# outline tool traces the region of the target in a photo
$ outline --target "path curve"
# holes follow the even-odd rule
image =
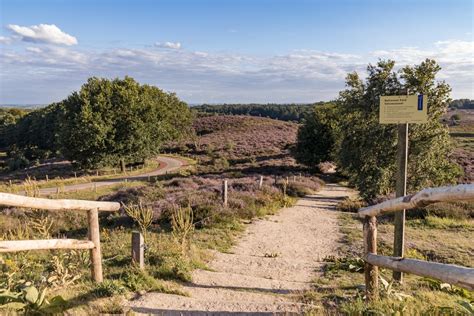
[[[246,315],[285,314],[301,314],[308,306],[297,302],[298,293],[310,288],[312,279],[320,275],[324,257],[336,254],[341,235],[338,228],[336,206],[338,202],[348,196],[355,195],[355,191],[336,184],[328,184],[319,193],[300,199],[295,206],[283,209],[276,215],[263,220],[258,220],[249,225],[244,235],[230,253],[222,253],[216,252],[213,260],[209,265],[210,270],[194,270],[193,275],[193,282],[184,285],[184,291],[189,293],[190,297],[158,293],[148,293],[127,304],[136,312],[147,314],[172,315],[220,315],[229,313]]]
[[[185,165],[183,160],[171,157],[164,156],[160,156],[156,158],[160,164],[158,169],[145,173],[131,176],[121,177],[114,178],[94,181],[92,182],[69,185],[60,188],[62,192],[76,191],[80,190],[97,188],[101,187],[108,186],[127,181],[131,181],[146,180],[150,177],[161,175],[178,170],[180,168]],[[57,191],[57,187],[53,187],[49,188],[43,188],[39,190],[41,195],[46,195],[55,194]]]

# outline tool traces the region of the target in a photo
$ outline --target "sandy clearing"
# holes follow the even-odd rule
[[[335,206],[344,197],[356,194],[351,189],[335,184],[329,184],[317,194],[300,199],[295,206],[281,210],[278,214],[262,220],[255,221],[248,226],[246,232],[230,253],[215,253],[214,259],[209,265],[211,271],[197,270],[193,272],[193,282],[185,285],[184,290],[189,293],[190,297],[158,293],[148,293],[128,303],[135,312],[162,315],[220,315],[229,313],[233,315],[246,314],[258,315],[275,314],[299,314],[309,307],[297,301],[298,294],[310,287],[312,279],[321,274],[322,260],[326,256],[336,254],[340,237]],[[276,254],[276,257],[268,257]]]

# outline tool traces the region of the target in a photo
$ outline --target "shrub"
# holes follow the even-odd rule
[[[125,287],[126,287],[132,291],[136,292],[137,291],[163,291],[164,287],[161,283],[146,272],[136,267],[131,267],[131,268],[126,270],[126,271],[121,277],[121,279]]]
[[[365,201],[358,199],[351,198],[349,197],[338,203],[336,207],[336,210],[342,212],[350,212],[354,213],[358,212],[359,209],[366,206],[367,204]]]
[[[117,280],[104,280],[102,283],[98,283],[92,291],[93,294],[98,297],[111,297],[118,294],[123,294],[125,293],[125,289],[123,285]]]

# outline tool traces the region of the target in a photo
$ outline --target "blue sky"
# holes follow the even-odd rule
[[[187,102],[311,102],[335,98],[344,85],[344,74],[354,70],[363,73],[367,64],[376,62],[380,58],[391,58],[399,62],[399,66],[418,63],[427,57],[436,58],[443,68],[438,78],[451,84],[454,97],[474,98],[474,77],[473,4],[472,0],[418,1],[347,0],[343,1],[261,0],[128,1],[74,0],[64,1],[0,0],[0,103],[47,103],[61,100],[82,84],[89,76],[118,77],[129,75],[142,82],[156,85],[166,90],[175,92]]]

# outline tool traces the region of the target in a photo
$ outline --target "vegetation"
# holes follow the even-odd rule
[[[336,162],[339,170],[349,178],[349,182],[360,190],[362,197],[368,200],[394,191],[395,182],[397,125],[383,125],[378,122],[379,96],[384,95],[395,95],[408,88],[409,93],[422,93],[429,98],[428,124],[410,124],[408,183],[408,191],[412,192],[427,186],[438,186],[444,184],[454,183],[461,174],[460,168],[448,159],[452,152],[452,147],[447,127],[441,123],[441,117],[447,109],[450,89],[446,83],[434,81],[440,67],[432,60],[427,60],[418,65],[405,67],[398,73],[394,72],[395,61],[380,61],[375,65],[368,65],[368,77],[364,83],[357,73],[348,74],[346,83],[349,88],[341,92],[337,104],[337,115],[332,113],[326,115],[324,119],[319,118],[324,114],[308,116],[299,134],[297,155],[300,161],[312,165],[321,158],[316,147],[308,151],[308,135],[330,135],[329,140],[335,140],[332,144],[321,145],[324,154],[327,148],[333,148],[333,158]],[[325,124],[331,117],[336,119]],[[332,108],[325,111],[336,111]]]
[[[190,131],[192,117],[187,105],[178,99],[175,94],[163,92],[159,88],[147,85],[141,85],[128,76],[124,78],[111,80],[95,78],[90,78],[80,91],[72,93],[67,99],[21,116],[15,123],[10,123],[2,130],[1,139],[6,139],[8,148],[8,166],[12,169],[26,166],[29,161],[61,156],[76,163],[83,168],[94,168],[121,164],[122,170],[126,163],[141,162],[157,154],[164,142],[179,139]]]
[[[453,109],[474,109],[474,100],[466,99],[455,99],[457,100],[453,100],[449,103],[449,107]]]
[[[340,224],[340,230],[343,236],[337,256],[325,258],[325,265],[323,275],[314,280],[312,289],[302,295],[302,301],[322,307],[314,309],[310,314],[340,314],[359,315],[388,314],[425,315],[470,315],[472,308],[473,293],[464,289],[431,279],[406,274],[402,285],[391,282],[393,271],[386,269],[380,269],[381,275],[379,282],[380,299],[370,304],[365,303],[364,294],[364,267],[361,258],[363,252],[362,245],[363,234],[360,220],[350,214],[341,214],[339,218]],[[474,250],[470,242],[470,236],[474,227],[473,219],[459,221],[440,217],[429,216],[424,219],[416,219],[408,220],[406,230],[407,249],[406,256],[412,258],[472,267],[474,263],[469,253]],[[392,255],[393,224],[382,219],[378,225],[378,252],[384,255]],[[443,206],[434,204],[437,209]]]
[[[242,115],[264,117],[281,120],[300,122],[307,113],[311,112],[313,106],[324,105],[326,102],[319,102],[315,104],[221,104],[211,105],[205,104],[192,108],[201,113],[227,115]]]
[[[112,187],[104,187],[76,192],[62,192],[54,194],[54,198],[69,198],[109,200],[123,203],[126,207],[122,213],[102,215],[100,220],[105,282],[99,285],[92,283],[88,266],[88,253],[84,251],[36,251],[1,255],[3,273],[0,278],[11,276],[10,284],[19,284],[20,280],[26,280],[39,289],[48,288],[47,300],[59,294],[66,302],[63,307],[70,313],[87,313],[92,311],[115,312],[124,312],[119,299],[123,297],[129,298],[137,292],[154,291],[187,295],[180,290],[178,282],[190,280],[193,268],[206,268],[206,263],[210,258],[209,248],[228,252],[236,237],[243,231],[245,222],[274,213],[280,208],[294,203],[293,196],[317,192],[322,187],[322,181],[299,170],[292,159],[288,147],[296,137],[296,124],[260,118],[246,118],[238,116],[199,118],[195,125],[200,136],[175,144],[172,148],[197,159],[199,163],[192,168],[173,175],[167,175],[145,182],[128,182]],[[42,212],[11,208],[0,211],[0,234],[2,239],[37,239],[47,235],[83,239],[86,232],[87,218],[85,213],[57,212]],[[138,228],[146,235],[145,261],[146,271],[141,271],[132,264],[130,256],[130,233]],[[282,168],[289,161],[289,165],[281,169],[277,181],[272,177],[265,176],[262,187],[257,186],[260,173]],[[221,193],[222,177],[227,177],[229,184],[228,207],[223,207]],[[45,183],[29,179],[32,192]],[[264,142],[267,148],[256,146],[259,142]],[[194,151],[194,144],[200,144],[199,150]],[[226,159],[227,164],[220,162],[218,157]]]
[[[335,145],[336,141],[339,115],[337,106],[333,104],[326,104],[328,105],[315,106],[307,115],[298,131],[297,142],[295,150],[295,156],[298,162],[302,163],[309,166],[315,166],[322,162],[333,160],[333,153],[335,149]]]

